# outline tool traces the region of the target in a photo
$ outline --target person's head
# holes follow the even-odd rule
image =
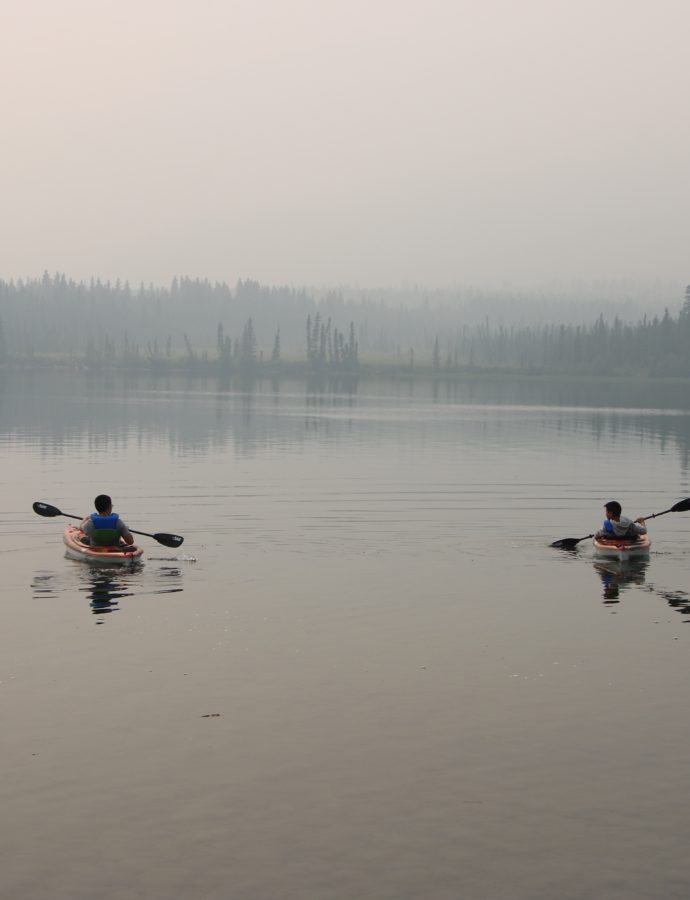
[[[605,508],[608,518],[617,518],[621,516],[622,510],[621,504],[614,500],[606,503]]]
[[[100,514],[108,514],[112,508],[112,500],[108,495],[102,494],[95,497],[94,504],[96,511]]]

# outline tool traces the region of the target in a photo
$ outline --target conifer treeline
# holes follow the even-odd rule
[[[273,368],[300,361],[312,370],[356,371],[364,364],[386,363],[406,371],[423,368],[443,373],[488,369],[542,373],[641,374],[690,377],[690,284],[676,316],[668,311],[630,323],[601,316],[590,324],[542,324],[505,326],[486,319],[481,325],[462,322],[462,309],[392,308],[370,302],[345,301],[336,291],[317,299],[304,291],[265,287],[253,281],[238,282],[234,289],[222,284],[176,278],[168,289],[140,286],[135,292],[127,283],[77,282],[45,273],[41,279],[14,282],[0,281],[0,358],[23,362],[39,358],[69,358],[97,364],[161,367],[180,365],[228,368],[269,366]]]

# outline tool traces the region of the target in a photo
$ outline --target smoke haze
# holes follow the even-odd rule
[[[0,236],[0,278],[18,278],[58,270],[78,279],[93,276],[165,283],[180,273],[226,281],[249,277],[273,284],[431,285],[519,286],[577,279],[689,280],[687,249],[690,245],[690,129],[687,54],[690,8],[683,0],[582,0],[577,4],[560,0],[427,0],[351,0],[347,3],[267,0],[124,0],[116,5],[88,0],[4,0],[0,33],[0,109],[3,123]]]

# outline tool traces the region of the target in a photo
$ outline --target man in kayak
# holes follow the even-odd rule
[[[88,539],[88,543],[99,546],[114,546],[120,544],[120,538],[126,545],[133,545],[134,539],[126,525],[112,509],[112,499],[107,495],[103,494],[96,497],[94,503],[96,512],[85,518],[81,524],[81,529]]]
[[[595,537],[600,538],[636,539],[640,535],[647,534],[644,517],[639,517],[634,521],[622,515],[622,508],[620,503],[616,501],[610,501],[605,504],[606,518],[601,529],[596,533]]]

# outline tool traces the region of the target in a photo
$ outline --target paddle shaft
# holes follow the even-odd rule
[[[132,533],[137,535],[150,537],[156,539],[157,539],[156,535],[139,531],[128,527],[128,530]],[[62,512],[61,515],[67,517],[83,521],[84,517],[66,513]]]
[[[671,508],[660,512],[643,517],[643,518],[648,519],[652,519],[666,514],[670,512],[679,511]]]

